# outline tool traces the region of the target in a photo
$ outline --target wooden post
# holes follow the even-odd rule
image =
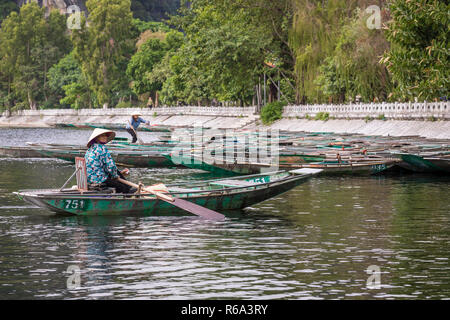
[[[281,92],[280,85],[280,72],[278,69],[278,86],[277,90],[278,88],[277,96],[277,100],[280,101],[280,90]]]
[[[263,106],[267,105],[266,104],[266,73],[264,73],[264,99]]]

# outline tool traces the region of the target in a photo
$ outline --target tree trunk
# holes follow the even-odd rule
[[[47,92],[46,94],[47,78],[47,64],[45,61],[44,66],[44,84],[43,86],[44,98],[46,102],[48,101]]]
[[[269,103],[273,102],[277,100],[278,91],[275,85],[271,82],[269,84]]]
[[[31,93],[30,89],[29,91],[28,89],[28,99],[29,105],[31,110],[35,110],[37,109],[36,107],[36,103],[33,99]]]

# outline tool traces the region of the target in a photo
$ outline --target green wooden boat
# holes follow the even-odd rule
[[[175,156],[168,154],[163,154],[166,158],[177,164],[180,164],[188,168],[202,170],[211,172],[217,175],[224,176],[230,175],[243,174],[244,173],[231,171],[226,168],[223,168],[219,166],[213,165],[211,161],[197,161],[195,157],[185,156],[181,155],[179,156]],[[280,155],[279,160],[280,164],[294,164],[305,163],[317,161],[322,161],[326,158],[320,156],[298,155]],[[250,172],[247,174],[254,173],[256,172]]]
[[[418,155],[410,154],[399,154],[402,161],[399,165],[406,169],[416,172],[427,173],[449,172],[449,162],[450,160],[443,157],[423,157]]]
[[[279,171],[268,174],[236,177],[232,179],[217,179],[206,181],[173,185],[167,185],[170,193],[173,197],[180,198],[215,211],[223,212],[230,210],[239,210],[279,195],[294,188],[321,171],[304,169],[288,172]],[[69,189],[58,190],[54,189],[45,189],[43,190],[22,190],[15,192],[20,198],[29,203],[56,213],[72,214],[85,216],[135,214],[149,216],[172,216],[190,214],[164,201],[160,200],[153,195],[129,195],[113,193],[111,190],[98,192],[92,191],[81,193],[77,190]]]
[[[304,168],[319,169],[323,170],[321,174],[326,175],[370,175],[377,174],[391,168],[402,160],[396,159],[388,159],[356,162],[344,161],[340,162],[336,161],[324,161],[312,163],[304,163],[290,164],[284,163],[272,164],[264,163],[236,162],[216,161],[212,158],[210,159],[191,156],[170,156],[166,155],[166,157],[171,158],[174,163],[181,164],[190,168],[197,169],[219,173],[223,175],[228,174],[258,174],[267,171],[274,170],[274,168],[281,170],[291,170]]]
[[[17,158],[41,158],[46,157],[34,149],[32,148],[26,147],[4,146],[0,146],[0,157]]]
[[[153,167],[172,167],[176,166],[171,160],[163,156],[163,154],[158,152],[139,152],[125,151],[123,152],[115,150],[110,150],[111,155],[115,162],[119,165],[134,167],[148,168]],[[51,149],[37,149],[37,151],[46,157],[51,157],[74,163],[76,157],[84,157],[86,151],[85,149],[79,150]]]
[[[428,161],[430,163],[435,167],[439,169],[439,173],[440,172],[450,173],[450,158],[438,157],[424,157],[424,160]]]

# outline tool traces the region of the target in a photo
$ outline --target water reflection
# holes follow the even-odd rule
[[[56,216],[22,202],[10,193],[19,189],[59,187],[73,171],[73,165],[53,160],[32,160],[22,161],[0,160],[0,298],[113,299],[334,299],[449,298],[450,221],[449,178],[422,175],[358,178],[316,178],[284,194],[242,211],[228,213],[225,221],[213,222],[194,217],[90,217]],[[163,180],[167,182],[209,179],[208,174],[193,170],[133,169],[131,180],[149,183]],[[366,268],[375,264],[381,268],[381,290],[368,289]],[[71,264],[80,268],[80,287],[72,290],[67,288],[68,268]]]

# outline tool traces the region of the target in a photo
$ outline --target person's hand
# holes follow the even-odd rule
[[[125,168],[125,169],[121,171],[121,174],[125,176],[129,174],[130,172],[131,171],[127,168]]]

